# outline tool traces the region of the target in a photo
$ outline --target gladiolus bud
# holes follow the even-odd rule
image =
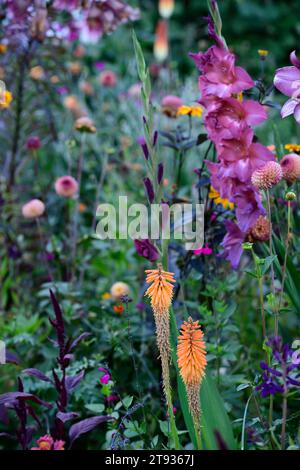
[[[157,180],[158,184],[160,184],[162,180],[164,171],[164,167],[163,163],[159,163],[158,167],[157,176]]]
[[[151,180],[147,177],[146,176],[143,180],[146,191],[147,196],[150,203],[151,204],[153,203],[155,196],[153,186]]]

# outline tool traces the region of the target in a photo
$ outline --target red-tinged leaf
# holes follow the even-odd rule
[[[48,408],[52,408],[52,405],[39,399],[39,398],[32,394],[23,392],[8,392],[8,393],[1,395],[0,396],[0,405],[3,404],[11,404],[15,402],[17,400],[25,400],[23,401],[29,400],[41,405],[42,405]]]
[[[38,379],[43,381],[52,383],[51,379],[48,377],[43,373],[39,370],[34,368],[29,368],[27,369],[23,369],[25,370],[21,371],[27,375],[32,376],[38,378]]]
[[[0,438],[5,437],[9,438],[10,439],[15,440],[16,438],[16,437],[10,434],[5,432],[1,432],[0,434]]]
[[[70,377],[66,377],[65,384],[66,384],[66,388],[69,393],[75,389],[75,388],[80,382],[83,378],[85,373],[83,369],[80,373],[74,376]]]
[[[95,417],[88,418],[81,421],[71,426],[70,430],[69,431],[70,445],[72,445],[75,440],[83,434],[87,433],[93,429],[97,426],[103,423],[113,419],[112,417],[108,416],[93,416]]]
[[[17,355],[11,352],[6,350],[6,363],[12,363],[18,365],[20,364],[20,361]]]
[[[56,415],[57,418],[64,423],[68,421],[79,417],[80,415],[79,413],[73,412],[69,412],[65,413],[61,412],[58,412]]]
[[[70,346],[69,351],[71,351],[82,341],[86,338],[92,335],[90,334],[92,333],[85,332],[80,335],[72,342]]]

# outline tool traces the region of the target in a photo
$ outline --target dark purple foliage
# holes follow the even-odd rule
[[[24,369],[22,372],[27,375],[32,376],[39,379],[43,381],[52,383],[51,379],[49,378],[43,373],[37,369],[33,368],[27,368],[29,369]]]
[[[90,431],[100,424],[109,420],[112,420],[113,418],[109,416],[95,416],[83,420],[71,426],[69,433],[70,445],[72,445],[75,440],[81,435]]]

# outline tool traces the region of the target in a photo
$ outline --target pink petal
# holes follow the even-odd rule
[[[255,125],[261,123],[267,119],[267,114],[263,106],[259,103],[253,100],[247,100],[242,104],[244,104],[244,108],[246,112],[246,121],[248,125]]]
[[[244,90],[251,88],[255,85],[252,79],[248,73],[241,67],[235,67],[236,81],[233,85],[232,90],[233,93],[237,93]]]
[[[290,96],[295,92],[297,88],[297,84],[294,82],[300,81],[300,70],[293,66],[284,67],[277,70],[274,80],[274,84],[279,91],[288,96]],[[299,88],[299,83],[298,86]]]
[[[284,118],[294,113],[294,111],[296,107],[297,103],[295,100],[291,99],[289,99],[283,106],[281,110],[281,114],[282,118]]]
[[[291,52],[290,56],[290,60],[295,67],[300,68],[300,61],[297,57],[296,55],[296,51],[294,50],[295,51]]]
[[[300,124],[300,104],[298,104],[295,109],[294,114],[294,116],[298,124]]]

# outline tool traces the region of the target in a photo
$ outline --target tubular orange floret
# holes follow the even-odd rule
[[[158,269],[154,270],[146,270],[147,276],[145,281],[149,284],[151,283],[145,294],[151,299],[151,305],[155,314],[161,314],[168,313],[172,301],[173,291],[174,286],[171,284],[176,282],[173,273],[162,270],[162,266],[158,264]]]

